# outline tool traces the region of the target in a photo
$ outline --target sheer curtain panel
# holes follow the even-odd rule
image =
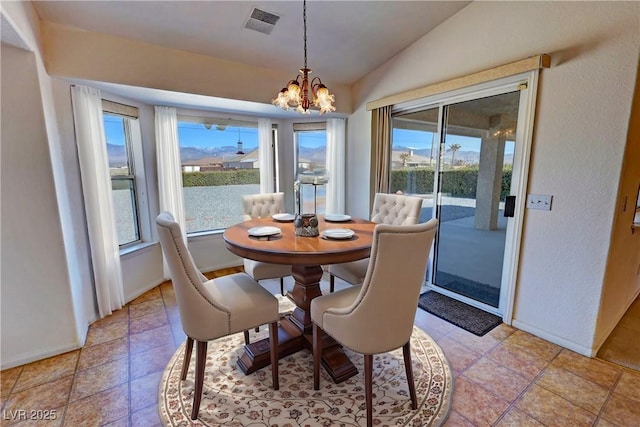
[[[155,123],[157,162],[159,189],[159,207],[161,212],[166,211],[171,212],[175,220],[180,225],[186,243],[186,229],[183,200],[181,160],[177,129],[177,115],[175,107],[155,106]]]
[[[274,175],[274,158],[272,146],[272,123],[271,119],[265,118],[260,118],[258,122],[258,134],[259,156],[260,178],[260,193],[273,193],[275,190]]]
[[[159,196],[159,204],[160,212],[169,211],[173,216],[175,221],[179,224],[186,245],[186,225],[183,200],[182,183],[181,158],[178,138],[177,113],[175,107],[155,106],[155,124]],[[165,278],[169,278],[170,274],[167,262],[163,259],[163,271]]]
[[[334,214],[345,214],[345,139],[346,119],[342,118],[329,118],[327,122],[326,135],[327,133],[327,151],[326,164],[329,180],[327,184],[326,199],[326,212]]]
[[[99,90],[82,86],[73,86],[71,90],[74,120],[84,199],[91,253],[97,303],[100,317],[105,317],[124,305],[124,291],[118,241],[115,225],[111,183],[103,118],[101,94]]]

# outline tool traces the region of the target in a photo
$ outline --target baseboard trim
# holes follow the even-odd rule
[[[549,332],[537,328],[524,322],[514,319],[512,325],[516,328],[532,334],[538,337],[563,347],[590,358],[594,357],[597,353],[597,349],[585,347],[574,342],[565,339]]]
[[[3,359],[0,365],[0,369],[3,370],[23,365],[68,352],[80,349],[82,346],[78,343],[74,344],[69,344],[54,348],[36,352],[21,354],[9,360]]]

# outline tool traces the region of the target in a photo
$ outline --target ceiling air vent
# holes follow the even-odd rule
[[[252,12],[245,25],[245,28],[260,32],[266,34],[270,34],[274,27],[276,23],[280,18],[280,16],[274,14],[257,8],[253,8]]]

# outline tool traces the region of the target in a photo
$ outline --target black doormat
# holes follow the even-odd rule
[[[469,305],[433,291],[429,291],[420,296],[418,307],[422,309],[478,336],[482,336],[503,322],[501,318]]]

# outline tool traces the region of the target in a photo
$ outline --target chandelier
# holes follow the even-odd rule
[[[335,99],[334,95],[329,93],[328,89],[321,81],[319,77],[314,77],[309,84],[308,75],[312,72],[307,66],[307,36],[306,13],[306,0],[304,0],[303,5],[304,52],[304,67],[298,71],[303,74],[298,74],[294,80],[290,80],[287,84],[279,93],[276,99],[271,100],[273,104],[287,110],[291,107],[295,107],[297,111],[303,114],[310,114],[311,101],[313,106],[319,108],[319,114],[335,111],[334,103]],[[309,95],[309,88],[311,91],[312,99]]]

